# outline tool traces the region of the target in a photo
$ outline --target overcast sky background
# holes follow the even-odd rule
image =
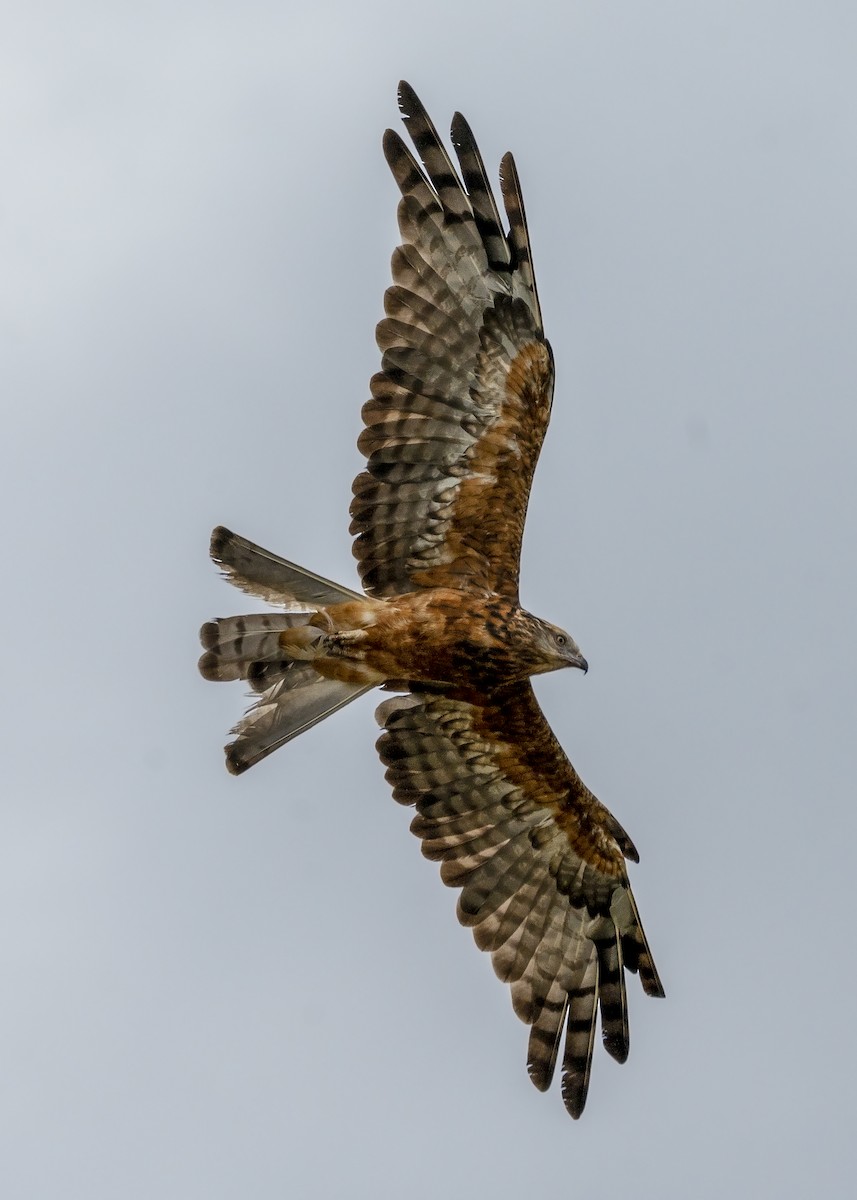
[[[4,683],[0,705],[5,780],[0,837],[0,1191],[4,1197],[145,1200],[562,1195],[673,1199],[847,1194],[854,1178],[854,946],[857,339],[857,9],[848,0],[482,4],[56,3],[7,4],[0,41],[0,241]],[[221,744],[244,707],[241,687],[206,685],[195,669],[202,620],[252,608],[207,562],[208,532],[219,522],[349,585],[356,581],[346,524],[361,406],[378,359],[373,337],[394,244],[396,191],[379,149],[405,76],[444,130],[457,107],[470,119],[493,178],[502,152],[514,149],[524,187],[545,322],[559,368],[554,417],[535,483],[524,553],[523,602],[574,632],[592,668],[539,680],[538,696],[583,777],[628,829],[642,856],[631,877],[668,999],[654,1002],[630,979],[632,1055],[621,1069],[597,1045],[588,1108],[577,1125],[526,1079],[526,1031],[408,828],[375,756],[374,697],[366,697],[237,781],[223,770]]]

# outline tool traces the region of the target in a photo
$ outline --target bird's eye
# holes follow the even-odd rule
[[[566,635],[562,634],[556,634],[555,637],[556,644],[559,646],[565,646],[567,641]]]

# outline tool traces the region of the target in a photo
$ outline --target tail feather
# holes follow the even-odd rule
[[[236,739],[225,747],[227,769],[233,774],[239,774],[370,689],[375,685],[350,684],[320,676],[309,663],[292,663],[288,674],[261,696],[232,731],[237,734]]]
[[[212,559],[221,566],[229,582],[246,592],[278,606],[305,612],[353,599],[365,599],[361,594],[313,573],[270,552],[219,525],[212,533],[210,551]]]
[[[204,678],[216,681],[247,680],[259,697],[232,731],[237,737],[225,747],[227,769],[237,775],[376,685],[343,681],[322,676],[312,662],[324,655],[328,627],[310,623],[327,606],[365,597],[277,556],[219,526],[211,537],[211,555],[234,585],[277,606],[282,611],[222,618],[207,622],[199,632],[204,652],[198,664]]]
[[[221,618],[204,623],[200,632],[200,639],[205,651],[199,661],[199,669],[204,678],[214,681],[226,681],[258,678],[258,665],[285,664],[286,656],[280,636],[284,631],[306,624],[311,614],[289,613],[268,613]],[[312,630],[312,636],[319,639],[323,636],[322,630]],[[274,681],[269,679],[266,688]]]

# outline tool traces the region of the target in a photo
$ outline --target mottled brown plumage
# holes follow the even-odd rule
[[[518,585],[521,544],[531,482],[549,419],[554,381],[552,353],[544,338],[518,177],[510,154],[501,161],[501,186],[509,231],[504,229],[473,134],[459,113],[451,125],[461,178],[415,93],[403,82],[398,99],[420,163],[396,133],[386,132],[383,149],[401,193],[398,216],[402,242],[392,258],[393,281],[377,333],[383,368],[372,380],[359,445],[368,465],[355,481],[351,528],[364,593],[343,588],[218,527],[212,536],[211,555],[235,585],[285,610],[205,623],[200,670],[207,679],[246,679],[258,696],[226,750],[228,769],[237,774],[376,685],[399,693],[378,708],[379,748],[396,799],[417,809],[411,826],[448,885],[461,889],[457,913],[511,989],[514,1010],[530,1027],[528,1068],[536,1087],[548,1088],[561,1056],[563,1097],[570,1114],[579,1116],[586,1100],[597,1011],[607,1052],[624,1062],[629,1045],[625,969],[638,973],[648,995],[663,994],[631,892],[624,860],[637,861],[636,849],[620,825],[583,784],[546,723],[528,681],[534,674],[586,663],[570,635],[520,608]]]

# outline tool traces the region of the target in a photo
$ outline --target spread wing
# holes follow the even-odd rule
[[[624,971],[639,972],[645,993],[664,995],[628,884],[624,858],[637,861],[636,850],[620,825],[583,784],[549,728],[528,682],[508,686],[485,701],[426,694],[399,695],[381,705],[376,717],[385,730],[377,744],[397,801],[417,807],[411,830],[422,839],[423,854],[440,862],[443,882],[462,889],[458,903],[459,921],[472,928],[478,947],[490,951],[496,974],[510,984],[514,1011],[529,1026],[528,1070],[535,1085],[543,1091],[550,1085],[562,1042],[562,1094],[571,1116],[582,1114],[588,1087],[597,1008],[606,1050],[621,1063],[628,1056],[629,1038]]]
[[[363,408],[365,427],[357,445],[368,458],[367,469],[355,479],[351,529],[364,590],[384,597],[425,587],[448,586],[500,593],[516,599],[521,542],[531,481],[549,419],[554,379],[552,356],[543,334],[521,193],[513,159],[508,153],[501,163],[501,188],[510,230],[505,233],[474,137],[460,113],[453,118],[452,139],[462,171],[459,177],[419,99],[406,83],[400,84],[399,103],[424,170],[397,134],[387,130],[383,149],[402,195],[397,215],[403,243],[392,258],[393,285],[385,294],[386,317],[377,327],[377,341],[383,353],[382,370],[371,381],[372,398]]]

